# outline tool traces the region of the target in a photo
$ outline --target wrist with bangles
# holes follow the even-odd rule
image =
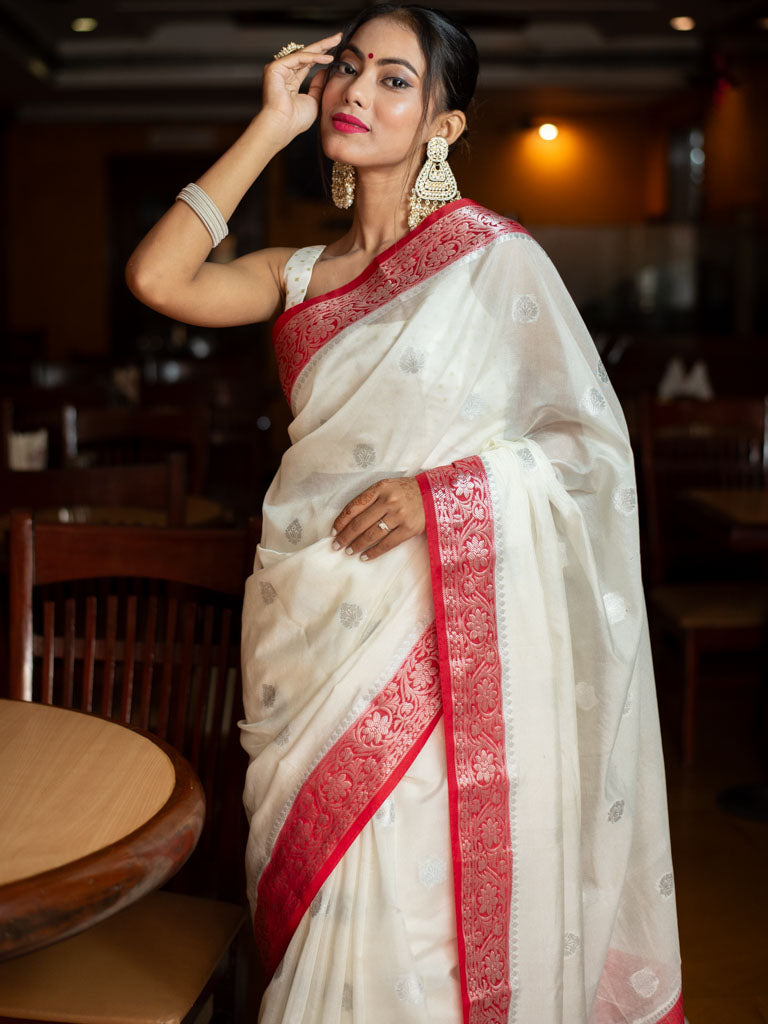
[[[213,201],[201,187],[194,183],[190,183],[181,190],[175,199],[184,201],[197,215],[208,231],[211,238],[212,247],[216,247],[228,234],[227,223],[221,212]]]

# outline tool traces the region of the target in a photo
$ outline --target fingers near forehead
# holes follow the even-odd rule
[[[308,49],[329,49],[337,45],[342,36],[342,32],[337,32],[337,33],[314,42],[308,44]]]

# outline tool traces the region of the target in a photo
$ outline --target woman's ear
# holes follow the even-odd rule
[[[435,118],[432,125],[432,130],[429,137],[438,135],[446,139],[449,146],[456,142],[465,131],[467,122],[465,114],[459,110],[455,110],[442,113]]]

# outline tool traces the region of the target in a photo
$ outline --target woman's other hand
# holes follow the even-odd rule
[[[318,64],[328,66],[333,62],[333,55],[327,52],[335,47],[341,39],[341,33],[337,33],[273,61],[265,67],[263,79],[263,100],[262,115],[274,117],[292,138],[307,130],[315,120],[319,111],[320,98],[327,73],[325,67],[314,76],[307,93],[300,93],[300,88],[312,68]]]
[[[333,548],[352,555],[359,554],[363,560],[373,560],[408,539],[425,532],[425,515],[419,485],[414,477],[383,479],[372,485],[348,503],[333,524],[334,535]]]

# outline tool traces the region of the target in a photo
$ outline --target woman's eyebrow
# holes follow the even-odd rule
[[[396,58],[382,58],[376,61],[376,64],[380,66],[392,64],[396,64],[401,65],[407,68],[413,73],[415,77],[420,78],[419,74],[410,62],[402,58]],[[356,55],[361,61],[365,59],[361,50],[353,44],[348,43],[346,47]]]

